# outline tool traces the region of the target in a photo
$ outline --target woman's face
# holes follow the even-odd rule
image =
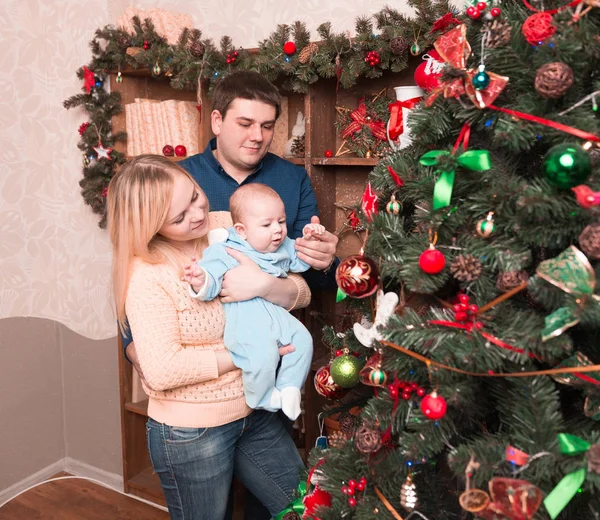
[[[183,242],[201,238],[209,232],[208,215],[208,202],[206,197],[187,176],[175,172],[171,202],[166,221],[159,231],[160,235],[172,242]]]

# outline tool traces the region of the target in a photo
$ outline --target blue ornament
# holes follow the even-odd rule
[[[285,58],[284,58],[286,62],[290,62],[290,58],[289,56],[285,56]]]
[[[217,77],[219,75],[218,71],[215,71],[214,73],[214,77]]]
[[[101,80],[97,79],[95,83],[95,86],[98,87],[102,87],[103,84]]]
[[[474,77],[473,76],[472,83],[473,87],[477,90],[481,90],[486,88],[490,84],[490,79],[489,75],[485,72],[485,68],[482,66],[480,66],[478,71]]]

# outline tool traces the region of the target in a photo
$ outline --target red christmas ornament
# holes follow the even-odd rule
[[[296,53],[297,48],[295,43],[291,41],[287,41],[283,46],[283,50],[286,55],[290,56]]]
[[[319,520],[316,514],[316,510],[321,507],[331,507],[331,496],[328,492],[321,489],[317,486],[315,486],[314,490],[306,495],[303,499],[303,503],[305,508],[302,518],[306,520]]]
[[[481,1],[476,4],[476,8],[481,11],[484,11],[487,7],[487,3],[482,1]]]
[[[433,90],[439,86],[445,62],[436,50],[433,49],[423,56],[423,61],[416,69],[414,75],[415,83],[421,88],[427,91]]]
[[[108,193],[108,187],[104,187],[102,193],[102,197],[107,197]]]
[[[95,81],[96,83],[94,72],[90,70],[86,67],[85,66],[83,67],[84,71],[84,87],[86,90],[87,94],[90,94],[91,90],[95,85]]]
[[[428,419],[435,420],[443,418],[445,416],[447,409],[447,404],[445,399],[434,391],[430,394],[424,397],[421,402],[420,408],[423,413]]]
[[[164,156],[170,157],[174,155],[174,148],[170,145],[166,145],[162,148],[162,152]]]
[[[556,28],[552,25],[553,19],[551,14],[544,12],[538,12],[528,17],[523,24],[522,29],[522,33],[527,41],[532,45],[540,45],[548,38],[555,34]]]
[[[86,122],[85,122],[81,124],[78,130],[80,136],[84,136],[83,135],[87,129],[91,124],[92,123]]]
[[[440,273],[444,269],[446,260],[444,255],[431,244],[430,248],[422,253],[419,258],[419,265],[422,270],[426,273],[432,275]]]
[[[380,56],[378,52],[376,51],[369,51],[366,56],[365,58],[365,62],[367,63],[372,67],[374,67],[380,63]]]
[[[493,18],[496,18],[501,15],[501,8],[497,7],[495,7],[491,9],[490,13]]]
[[[183,145],[180,145],[176,146],[174,151],[176,156],[179,157],[185,157],[187,154],[187,150],[185,146]]]
[[[466,10],[466,12],[467,16],[475,20],[480,18],[481,16],[481,11],[475,7],[471,6]]]
[[[320,395],[328,399],[337,400],[344,396],[348,391],[336,384],[330,374],[330,366],[326,365],[317,370],[314,377],[314,385],[317,392]]]
[[[354,255],[346,258],[338,265],[335,275],[336,281],[341,290],[348,296],[356,298],[365,298],[375,293],[379,284],[379,275],[377,265],[370,259],[362,255]]]
[[[362,210],[368,221],[371,222],[374,214],[377,214],[378,210],[377,202],[377,197],[372,188],[370,182],[369,182],[363,194],[361,204]]]
[[[351,507],[355,507],[357,504],[356,498],[352,497],[348,499],[348,505]]]
[[[325,149],[324,155],[325,153],[325,157],[330,158],[334,155],[333,154],[332,150],[328,149],[326,151]]]
[[[148,40],[144,40],[143,44],[143,48],[144,50],[148,50],[150,48],[150,44]]]

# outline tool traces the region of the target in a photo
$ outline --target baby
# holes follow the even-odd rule
[[[280,409],[293,421],[301,412],[301,389],[309,372],[313,348],[312,337],[304,325],[283,308],[259,297],[251,300],[224,304],[226,320],[224,342],[230,351],[235,365],[242,370],[245,395],[248,406],[273,411]],[[190,294],[197,299],[211,300],[219,295],[225,273],[240,264],[226,253],[226,247],[238,250],[254,261],[266,273],[279,277],[286,277],[289,271],[299,273],[307,270],[311,267],[297,257],[293,240],[287,238],[286,216],[283,202],[276,192],[263,184],[251,183],[237,189],[230,199],[230,211],[234,225],[227,230],[221,229],[222,241],[214,243],[215,231],[211,232],[211,245],[205,250],[201,261],[185,266],[183,280],[190,284]],[[326,231],[320,224],[307,224],[303,230],[304,238],[316,239]],[[277,369],[280,360],[279,347],[292,343],[296,350],[282,357],[279,373]]]

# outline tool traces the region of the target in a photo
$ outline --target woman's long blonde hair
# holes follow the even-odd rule
[[[136,257],[147,263],[171,263],[175,269],[181,269],[181,261],[186,259],[181,252],[158,234],[165,222],[170,208],[175,174],[181,174],[190,179],[200,192],[201,190],[191,175],[181,167],[162,156],[154,155],[140,155],[125,163],[109,183],[107,198],[107,222],[113,251],[112,280],[117,316],[120,328],[123,332],[127,329],[125,310],[125,305],[132,264]]]

